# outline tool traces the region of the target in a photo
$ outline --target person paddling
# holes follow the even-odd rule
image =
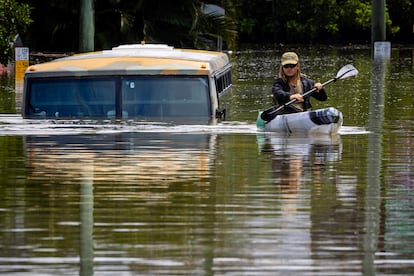
[[[272,87],[272,91],[274,102],[280,106],[292,100],[297,99],[294,103],[285,107],[281,113],[291,113],[307,111],[311,109],[310,96],[304,97],[301,95],[307,91],[311,90],[312,88],[316,88],[316,93],[312,93],[311,96],[320,101],[327,101],[327,95],[321,83],[314,83],[314,81],[306,77],[301,73],[299,59],[298,55],[294,52],[286,52],[282,55],[281,59],[278,77],[275,78]]]

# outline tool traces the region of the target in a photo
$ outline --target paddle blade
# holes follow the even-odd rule
[[[280,108],[274,106],[266,110],[261,113],[260,114],[261,119],[266,122],[268,122],[274,119],[279,113]]]
[[[349,64],[344,66],[343,66],[338,72],[335,78],[335,80],[347,78],[352,76],[356,76],[358,73],[358,71],[353,65]]]

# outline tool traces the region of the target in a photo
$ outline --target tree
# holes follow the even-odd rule
[[[197,0],[178,0],[174,1],[156,0],[145,0],[135,1],[121,0],[116,2],[112,1],[106,2],[100,1],[96,6],[97,34],[98,44],[103,45],[110,43],[127,43],[144,41],[148,43],[166,43],[180,47],[186,47],[211,48],[211,43],[215,44],[217,36],[225,37],[226,39],[232,37],[226,34],[228,23],[221,15],[215,14],[206,14],[202,12],[202,3]]]
[[[0,63],[5,64],[9,63],[7,62],[14,59],[13,49],[12,44],[16,36],[17,35],[25,32],[27,28],[32,21],[30,17],[31,9],[29,5],[25,4],[20,4],[13,0],[0,0]]]
[[[177,0],[173,1],[157,0],[100,0],[94,1],[95,36],[95,49],[103,49],[127,43],[139,43],[143,41],[150,43],[164,43],[179,47],[190,47],[207,48],[216,43],[217,36],[223,37],[225,42],[235,38],[234,28],[229,30],[231,21],[218,15],[202,13],[202,2],[198,0]],[[34,21],[27,35],[24,39],[30,43],[32,49],[44,51],[55,51],[78,52],[79,39],[80,35],[79,31],[82,27],[79,21],[81,9],[80,3],[93,1],[29,0],[23,0],[34,7]]]
[[[90,3],[94,2],[95,28],[94,44],[96,49],[106,49],[120,44],[145,42],[150,43],[163,43],[178,47],[190,47],[208,49],[215,49],[217,38],[222,36],[224,43],[224,49],[236,49],[236,44],[297,43],[368,42],[370,38],[371,14],[371,0],[313,0],[309,1],[297,0],[176,0],[172,1],[158,0],[86,0]],[[75,52],[79,51],[80,1],[44,0],[18,0],[33,5],[33,23],[23,39],[32,49],[44,51],[60,51]],[[394,0],[387,4],[387,29],[389,37],[409,41],[413,39],[412,22],[414,10],[411,0]],[[225,16],[203,13],[203,3],[216,5],[225,8]]]
[[[342,41],[353,42],[370,41],[371,11],[371,0],[313,0],[309,1],[297,0],[221,0],[225,2],[231,2],[236,3],[236,16],[237,28],[241,42],[254,43],[302,43]],[[400,18],[398,22],[405,22],[405,33],[410,35],[410,26],[412,29],[412,10],[410,0],[397,0],[398,4],[391,2],[386,12],[387,20],[387,29],[389,34],[395,34],[399,29],[398,25],[393,25],[393,22],[397,22],[391,15],[396,14],[401,14],[405,15],[404,19]],[[404,7],[399,12],[397,7]]]
[[[81,4],[80,5],[80,14],[79,43],[79,50],[82,52],[94,51],[94,42],[95,26],[93,0],[80,0]]]

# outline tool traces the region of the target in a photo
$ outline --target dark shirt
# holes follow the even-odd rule
[[[290,101],[290,94],[291,96],[290,88],[288,82],[283,80],[283,79],[278,77],[274,81],[272,87],[273,98],[276,104],[282,105]],[[305,111],[312,108],[310,101],[310,96],[320,101],[327,101],[327,95],[324,89],[322,89],[318,92],[316,91],[309,96],[304,97],[303,108],[304,112]],[[308,78],[301,76],[301,80],[303,87],[303,94],[314,88],[314,82]]]

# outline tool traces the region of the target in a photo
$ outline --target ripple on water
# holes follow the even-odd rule
[[[247,133],[258,133],[256,125],[243,122],[225,122],[214,125],[202,124],[176,125],[167,123],[134,121],[127,121],[119,123],[115,123],[111,121],[73,120],[34,120],[22,119],[22,117],[17,115],[9,115],[5,116],[0,116],[0,136],[15,135],[52,135],[85,134],[105,134],[114,133],[137,132],[177,133]]]

